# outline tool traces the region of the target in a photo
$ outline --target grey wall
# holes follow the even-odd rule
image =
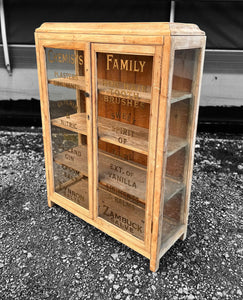
[[[170,1],[153,0],[149,1],[145,0],[104,1],[90,0],[83,1],[75,0],[38,0],[34,1],[28,0],[4,0],[8,40],[9,44],[10,61],[13,72],[10,78],[4,66],[2,47],[0,45],[0,100],[9,99],[29,99],[34,98],[39,99],[38,82],[35,57],[34,38],[34,30],[44,22],[51,21],[68,22],[73,21],[86,22],[97,21],[101,22],[108,21],[169,21],[170,7]],[[243,1],[221,1],[217,0],[205,1],[188,1],[176,0],[175,21],[179,22],[196,23],[207,34],[207,48],[201,94],[200,106],[239,106],[243,105],[243,17]]]

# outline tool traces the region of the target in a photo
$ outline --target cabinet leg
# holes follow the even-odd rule
[[[182,236],[181,234],[180,240],[184,241],[186,239],[187,235],[187,231],[186,230]]]
[[[48,199],[48,207],[50,207],[50,208],[54,206],[55,204],[55,203]]]
[[[158,268],[159,270],[159,265],[160,259],[156,259],[156,261],[150,260],[150,271],[155,272],[157,272]]]

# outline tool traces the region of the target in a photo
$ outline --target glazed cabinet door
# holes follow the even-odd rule
[[[143,249],[149,249],[151,230],[151,217],[153,196],[156,138],[156,125],[158,114],[158,105],[162,47],[146,46],[94,44],[92,48],[92,80],[94,104],[93,130],[94,134],[94,179],[95,217],[101,226],[124,242],[134,244]]]
[[[66,44],[62,45],[51,44],[43,47],[46,67],[46,93],[43,94],[44,100],[44,107],[41,112],[45,114],[45,132],[49,132],[44,138],[46,155],[47,161],[46,166],[50,200],[64,207],[70,207],[76,211],[79,211],[88,216],[92,216],[92,121],[90,79],[90,57],[89,44],[80,44],[67,48]]]

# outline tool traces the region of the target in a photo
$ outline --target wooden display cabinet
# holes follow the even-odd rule
[[[35,33],[42,116],[48,199],[48,205],[57,204],[150,259],[150,270],[157,271],[161,256],[179,239],[186,239],[194,150],[200,88],[205,46],[205,34],[192,24],[162,23],[44,23]]]

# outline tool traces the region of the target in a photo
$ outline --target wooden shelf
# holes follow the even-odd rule
[[[51,123],[56,126],[78,133],[82,134],[87,135],[87,118],[86,113],[77,113],[71,115],[58,118],[54,119],[52,119]]]
[[[62,78],[57,78],[49,79],[48,82],[49,84],[53,84],[53,85],[65,87],[69,88],[82,90],[85,91],[85,78],[84,76],[80,76],[76,75],[72,77],[65,77],[67,78],[60,77]]]
[[[188,144],[187,140],[180,138],[175,136],[169,135],[168,139],[167,150],[167,157],[171,156],[172,155],[184,147],[186,147]]]
[[[100,140],[114,144],[143,154],[148,155],[148,140],[149,130],[138,126],[132,125],[109,119],[101,117],[98,117],[98,135]],[[79,113],[66,116],[51,120],[53,125],[76,132],[82,134],[87,135],[87,118],[86,113]]]
[[[131,100],[146,103],[150,103],[151,101],[151,87],[149,86],[141,86],[145,88],[140,89],[141,85],[133,84],[130,88],[129,83],[127,83],[116,81],[98,79],[98,90],[100,95],[118,97],[118,98]],[[144,92],[145,89],[148,92]],[[105,83],[108,82],[108,84]]]
[[[99,151],[98,157],[99,173],[101,174],[99,180],[103,184],[107,184],[119,189],[125,189],[127,193],[128,193],[140,199],[145,200],[146,182],[146,168],[137,164],[125,161],[105,152]],[[58,154],[54,157],[54,161],[59,164],[68,167],[77,171],[86,176],[88,176],[87,155],[87,147],[83,145],[78,146]]]
[[[81,176],[77,176],[79,177],[74,178],[55,188],[55,191],[61,195],[74,202],[87,209],[89,208],[88,184],[88,179]]]
[[[99,150],[98,158],[99,174],[99,180],[102,184],[112,186],[117,189],[121,190],[139,199],[144,203],[146,195],[146,179],[147,171],[145,167],[141,165],[128,161],[126,161],[115,156]],[[81,145],[58,154],[54,157],[54,161],[59,164],[64,165],[77,171],[86,176],[88,176],[87,155],[87,146]],[[184,188],[183,184],[167,176],[165,186],[165,202],[167,201]]]
[[[104,80],[98,79],[98,88],[99,94],[106,96],[112,96],[135,101],[147,103],[151,103],[151,91],[148,92],[138,91],[131,92],[131,91],[124,88],[118,88],[125,84],[121,82],[112,81],[119,87],[110,87],[103,84]],[[85,91],[85,77],[77,75],[73,77],[62,78],[58,78],[48,79],[48,83],[53,85],[76,89]],[[192,93],[176,90],[172,90],[171,99],[171,103],[173,103],[190,98],[192,97]],[[147,89],[151,89],[148,86]]]
[[[165,216],[163,217],[162,230],[162,234],[161,247],[159,255],[159,257],[162,257],[167,250],[182,236],[185,231],[186,227],[186,226],[175,221]]]
[[[183,100],[187,99],[192,97],[192,93],[190,93],[182,91],[176,90],[172,90],[171,99],[171,101],[169,102],[173,103]]]
[[[111,143],[143,154],[148,155],[148,140],[149,130],[138,126],[128,124],[113,120],[101,117],[98,117],[98,131],[99,139],[103,141]]]
[[[148,140],[149,130],[138,126],[132,125],[109,119],[101,117],[98,117],[98,135],[100,140],[126,148],[143,154],[148,155]],[[82,134],[87,135],[87,118],[86,113],[78,113],[58,118],[52,120],[52,125],[53,125],[76,132]],[[175,136],[169,136],[167,150],[167,156],[171,156],[176,152],[187,145],[187,141],[185,139],[179,138]]]
[[[142,86],[143,88],[141,92],[141,86],[142,85],[133,84],[132,89],[130,86],[126,90],[126,84],[128,87],[129,83],[125,83],[117,81],[98,79],[98,91],[101,95],[118,97],[124,99],[132,100],[140,102],[149,103],[151,102],[151,90],[150,92],[151,87],[146,86]],[[72,77],[67,77],[53,78],[48,80],[48,83],[53,85],[76,89],[79,89],[85,91],[85,77],[76,75]],[[144,92],[144,90],[150,90],[148,92]],[[121,88],[122,85],[125,88]]]
[[[166,177],[165,180],[165,186],[164,203],[165,203],[171,199],[171,198],[184,189],[185,185],[183,183],[176,180],[170,177]]]

